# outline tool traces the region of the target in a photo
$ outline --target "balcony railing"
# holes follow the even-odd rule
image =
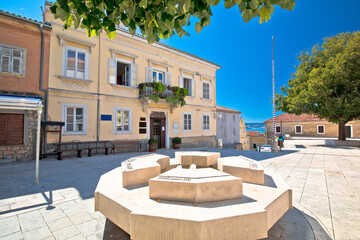
[[[167,89],[163,92],[162,93],[158,93],[155,91],[154,91],[153,87],[150,87],[146,86],[145,88],[145,92],[143,89],[140,89],[139,93],[139,97],[141,98],[144,97],[148,97],[150,95],[159,95],[161,97],[166,98],[168,96],[174,96],[173,91],[168,89]]]

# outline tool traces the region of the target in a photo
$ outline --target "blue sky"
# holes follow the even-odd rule
[[[310,49],[315,43],[321,43],[324,37],[347,31],[351,32],[360,30],[360,0],[354,0],[340,1],[336,0],[298,0],[293,11],[276,9],[272,18],[268,23],[259,24],[259,19],[254,19],[245,25],[236,6],[231,9],[225,9],[222,2],[214,8],[210,26],[204,28],[199,35],[194,30],[195,20],[188,29],[192,37],[174,37],[164,42],[170,45],[212,61],[222,66],[217,72],[217,104],[241,111],[246,122],[261,122],[272,117],[272,66],[271,37],[275,36],[275,64],[276,86],[277,92],[290,79],[290,75],[295,71],[294,66],[297,65],[296,56],[302,51]],[[44,0],[16,0],[8,1],[0,0],[0,9],[42,21],[40,6],[44,4]]]

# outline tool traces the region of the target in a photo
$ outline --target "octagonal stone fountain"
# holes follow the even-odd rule
[[[134,158],[124,161],[121,166],[101,176],[95,192],[95,210],[99,211],[129,234],[132,240],[229,240],[266,238],[268,231],[292,205],[292,193],[288,186],[282,178],[265,172],[259,163],[242,157],[234,157],[220,158],[220,153],[198,152],[177,152],[174,160],[165,155],[153,154]],[[197,165],[197,168],[186,168],[193,164]]]

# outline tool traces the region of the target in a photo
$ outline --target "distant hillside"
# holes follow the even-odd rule
[[[265,131],[265,124],[263,123],[245,123],[246,126],[246,130],[249,131],[259,131],[264,133]]]

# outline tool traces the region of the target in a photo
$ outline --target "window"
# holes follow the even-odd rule
[[[76,49],[74,48],[67,48],[66,53],[66,60],[65,75],[68,77],[83,79],[87,79],[87,54],[85,51]]]
[[[256,149],[257,148],[256,144],[253,144],[253,148]]]
[[[163,84],[164,80],[164,74],[166,73],[159,71],[157,71],[153,70],[153,82],[162,82]]]
[[[0,146],[7,145],[23,145],[24,141],[24,114],[16,114],[4,113],[0,113]]]
[[[12,47],[0,44],[0,72],[13,74],[20,75],[25,75],[25,67],[24,69],[25,63],[25,51],[24,49]]]
[[[204,131],[209,130],[210,130],[210,115],[206,114],[204,114],[203,117],[203,124],[202,122],[203,129]]]
[[[117,133],[130,133],[131,131],[131,110],[129,109],[119,108],[115,108],[114,113],[114,119],[116,119],[116,121],[114,123],[114,132]]]
[[[276,126],[275,129],[275,133],[281,133],[281,126]]]
[[[191,131],[192,129],[192,114],[190,113],[183,113],[183,130],[186,131]]]
[[[64,133],[73,134],[86,134],[86,106],[84,105],[66,104],[64,105],[63,106],[63,121],[65,122]]]
[[[131,70],[131,64],[127,64],[117,61],[116,81],[117,86],[118,85],[131,86],[131,74],[130,76]]]
[[[325,134],[325,125],[318,125],[317,128],[317,133],[320,134]]]
[[[192,79],[187,78],[183,78],[183,84],[184,88],[185,88],[187,89],[189,93],[188,92],[188,96],[193,96],[192,91]]]
[[[210,99],[210,83],[205,81],[203,81],[202,86],[203,94],[202,92],[202,97],[205,99]]]
[[[300,125],[296,125],[295,128],[295,133],[298,134],[302,134],[302,126]]]

